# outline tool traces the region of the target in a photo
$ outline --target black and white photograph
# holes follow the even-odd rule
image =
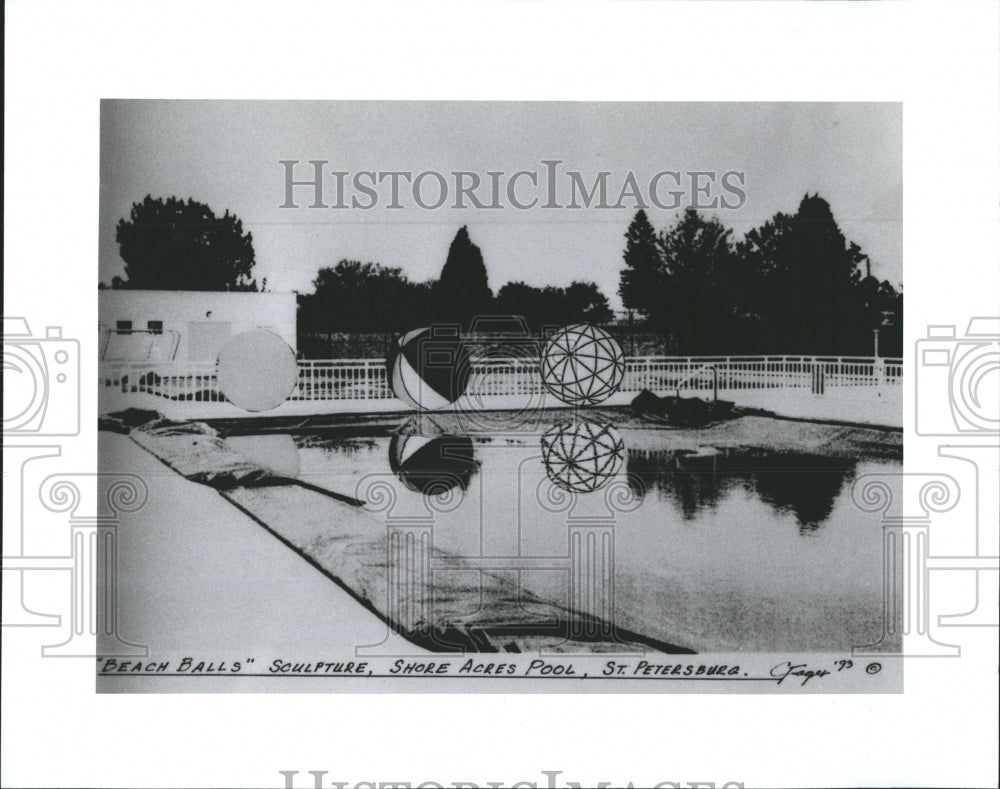
[[[287,690],[306,677],[310,692],[347,688],[485,691],[498,681],[506,692],[559,690],[727,692],[744,688],[900,692],[901,675],[873,659],[901,649],[899,529],[885,529],[872,505],[902,467],[903,308],[901,106],[889,104],[121,101],[102,103],[99,468],[176,471],[153,490],[140,540],[116,539],[115,622],[98,668],[98,691]],[[867,673],[853,670],[857,652],[870,652]],[[127,643],[149,648],[137,660]]]
[[[672,787],[996,786],[1000,580],[1000,235],[996,219],[1000,182],[1000,18],[989,1],[888,3],[638,0],[524,3],[251,1],[12,0],[5,9],[3,645],[0,786],[269,787],[288,789]]]

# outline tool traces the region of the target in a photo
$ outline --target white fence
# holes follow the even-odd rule
[[[802,390],[816,394],[832,393],[839,388],[902,387],[902,359],[862,357],[751,356],[713,357],[628,357],[621,393],[637,393],[646,388],[657,393],[682,392],[724,393],[751,390]],[[146,393],[174,400],[222,402],[226,400],[217,387],[214,363],[161,364],[104,362],[100,370],[101,386],[122,393]],[[299,360],[299,381],[289,400],[297,401],[380,401],[394,398],[388,383],[383,359],[342,359],[338,360]],[[543,390],[537,361],[522,359],[481,359],[473,361],[468,394],[473,397],[536,394]]]

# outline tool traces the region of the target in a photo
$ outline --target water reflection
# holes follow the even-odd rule
[[[249,462],[262,468],[277,476],[293,479],[299,476],[301,468],[299,452],[299,446],[290,434],[267,434],[263,435],[233,436],[224,439],[223,447],[237,453]]]
[[[857,459],[753,446],[696,446],[655,448],[659,438],[648,448],[627,447],[628,443],[650,444],[650,433],[617,428],[610,423],[577,421],[555,424],[535,438],[522,435],[468,436],[414,429],[410,422],[387,428],[378,436],[299,435],[295,440],[301,450],[320,451],[326,459],[322,466],[350,476],[383,468],[387,465],[408,491],[431,496],[455,489],[465,491],[485,462],[490,468],[490,481],[499,484],[524,457],[529,464],[537,462],[550,482],[561,489],[584,495],[602,490],[615,478],[625,481],[637,497],[671,503],[684,520],[693,521],[703,512],[716,510],[728,497],[748,495],[768,505],[776,514],[793,514],[802,534],[814,531],[829,518],[846,485],[855,477]],[[289,458],[287,476],[294,476],[293,452],[271,443],[263,448],[272,465],[282,457]],[[680,440],[669,431],[663,431],[662,445]]]
[[[740,447],[727,449],[701,448],[697,450],[628,450],[628,483],[639,496],[652,489],[664,498],[674,503],[687,520],[692,520],[702,509],[716,508],[720,501],[734,491],[741,490],[751,493],[780,513],[789,512],[795,516],[801,532],[813,531],[828,519],[845,484],[854,477],[856,462],[852,460],[802,453]]]
[[[621,435],[610,425],[604,425],[587,422],[556,424],[540,436],[542,460],[548,478],[563,490],[585,493],[595,491],[605,486],[618,474],[625,456],[625,446]]]
[[[472,477],[478,469],[472,440],[466,436],[441,435],[437,436],[403,435],[392,435],[389,444],[389,467],[408,489],[426,495],[437,495],[456,488],[466,490]]]
[[[385,568],[373,561],[365,572],[386,572],[389,619],[409,628],[428,621],[456,621],[538,627],[552,621],[552,612],[524,600],[548,601],[563,610],[667,643],[708,651],[841,650],[878,640],[882,628],[884,571],[881,526],[852,502],[849,482],[857,475],[898,470],[898,461],[872,458],[846,441],[833,442],[839,428],[811,427],[797,437],[786,424],[751,420],[734,429],[664,430],[609,420],[567,422],[565,413],[548,415],[561,423],[536,432],[502,431],[465,435],[447,420],[400,423],[394,420],[298,434],[302,480],[329,490],[357,496],[385,529]],[[631,489],[640,505],[619,508],[611,492]],[[376,547],[384,532],[365,524],[357,537]],[[338,539],[353,519],[328,525]],[[537,492],[560,500],[552,507]],[[376,501],[375,488],[390,493]]]

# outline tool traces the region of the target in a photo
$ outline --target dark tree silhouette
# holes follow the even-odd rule
[[[491,312],[493,308],[493,294],[489,287],[487,274],[480,248],[471,241],[467,226],[462,226],[453,239],[436,288],[436,309],[435,322],[458,322],[465,329],[474,316]]]
[[[664,272],[659,290],[654,293],[654,322],[672,335],[679,351],[689,354],[724,353],[731,351],[737,314],[738,284],[730,232],[715,218],[706,221],[695,209],[687,209],[677,224],[663,232],[658,239]]]
[[[320,269],[313,281],[314,294],[300,296],[299,323],[301,330],[314,332],[349,331],[403,331],[427,325],[431,322],[431,283],[411,283],[402,273],[401,269],[385,267],[376,263],[342,260],[334,266]]]
[[[565,325],[584,322],[593,323],[604,323],[614,317],[608,301],[595,283],[575,281],[565,288],[552,287],[536,288],[518,281],[505,284],[498,293],[496,299],[496,312],[523,316],[533,330],[538,331],[545,326]]]
[[[828,203],[817,195],[805,195],[795,216],[779,214],[760,228],[750,231],[737,250],[746,270],[752,273],[752,282],[745,291],[753,312],[761,317],[762,351],[791,353],[834,354],[871,352],[871,330],[880,324],[877,320],[873,326],[866,314],[860,264],[867,260],[856,244],[848,244],[837,224]]]
[[[525,318],[532,330],[537,331],[544,325],[555,322],[547,316],[549,296],[540,288],[530,286],[520,281],[514,281],[503,285],[497,293],[496,302],[497,313],[519,315]]]
[[[757,353],[782,353],[795,351],[790,347],[781,348],[784,341],[784,326],[792,322],[790,316],[797,310],[798,303],[788,298],[788,290],[783,284],[788,278],[786,271],[788,267],[780,240],[790,232],[791,218],[787,215],[779,213],[760,227],[750,230],[742,241],[737,244],[737,255],[741,262],[745,277],[742,298],[744,309],[752,328],[753,341],[758,345]]]
[[[126,279],[114,278],[112,287],[140,289],[219,291],[256,291],[258,287],[251,274],[255,261],[251,232],[244,233],[241,220],[227,211],[219,218],[208,206],[190,199],[185,202],[177,198],[154,199],[148,194],[142,202],[133,204],[129,219],[120,219],[116,229],[116,238],[125,267]]]
[[[595,283],[591,282],[573,281],[563,292],[565,316],[562,322],[567,323],[583,322],[600,323],[613,319],[613,313],[606,298]]]
[[[791,245],[797,257],[794,261],[796,268],[792,280],[797,289],[788,295],[799,300],[808,308],[802,311],[797,322],[801,350],[808,347],[815,353],[835,353],[851,344],[856,322],[859,318],[856,286],[861,278],[857,263],[857,253],[853,254],[837,224],[828,203],[817,195],[807,196],[801,202],[797,213],[792,221]]]
[[[828,203],[820,196],[806,194],[794,215],[778,214],[734,245],[729,231],[716,219],[706,220],[691,208],[657,237],[658,256],[648,253],[649,222],[640,211],[629,227],[620,292],[626,306],[641,311],[649,327],[670,336],[673,352],[688,354],[792,354],[869,355],[873,352],[873,330],[879,330],[879,355],[896,357],[902,353],[902,294],[886,281],[880,282],[870,275],[870,261],[859,245],[844,239]]]
[[[651,319],[654,315],[659,317],[658,301],[662,288],[663,266],[655,232],[644,210],[638,210],[625,235],[626,243],[624,254],[625,269],[621,273],[619,294],[626,309],[639,311],[641,318]]]

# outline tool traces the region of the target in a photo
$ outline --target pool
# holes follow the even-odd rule
[[[591,409],[585,412],[540,412],[521,424],[503,415],[471,425],[454,416],[381,416],[310,425],[269,425],[249,441],[260,441],[284,477],[346,503],[328,516],[288,511],[298,505],[278,491],[246,493],[237,503],[290,525],[272,527],[313,562],[331,564],[331,574],[358,596],[407,630],[435,621],[474,622],[504,649],[504,632],[551,634],[603,649],[616,642],[641,643],[670,651],[717,652],[841,651],[885,639],[883,533],[878,519],[853,503],[852,484],[863,475],[891,475],[902,470],[902,437],[900,432],[749,416],[699,429],[672,429],[648,424],[625,409]],[[337,552],[363,554],[364,580],[345,579]],[[248,432],[233,423],[218,426],[223,435]],[[384,591],[373,591],[371,578],[385,574]],[[431,639],[421,645],[449,649],[451,642]],[[552,624],[568,611],[574,627]],[[365,514],[360,523],[347,507]]]

